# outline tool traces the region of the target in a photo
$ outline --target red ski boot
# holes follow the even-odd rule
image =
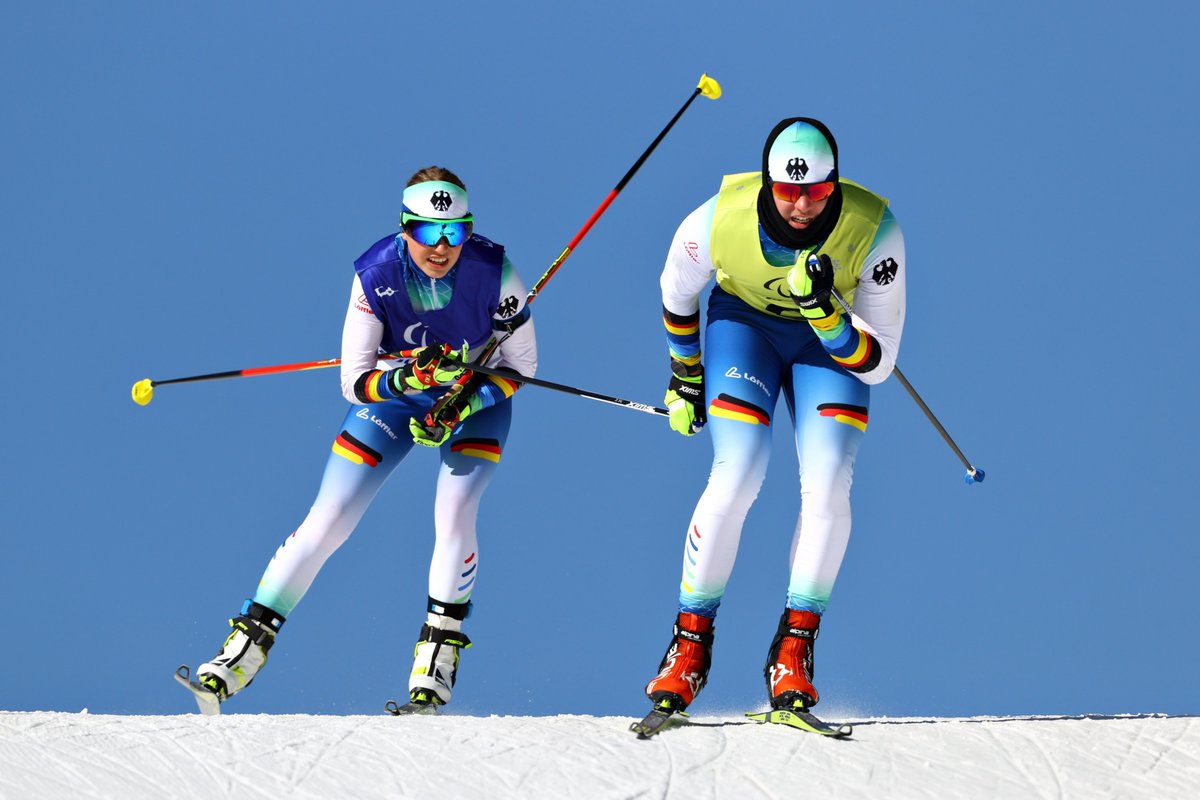
[[[780,620],[779,626],[772,642],[764,673],[771,704],[774,709],[810,708],[818,702],[819,695],[812,683],[813,671],[813,647],[818,634],[821,616],[813,612],[790,609],[786,609]]]
[[[680,612],[675,623],[673,637],[659,667],[659,674],[646,686],[646,693],[656,708],[668,708],[674,711],[682,711],[691,703],[705,684],[710,666],[714,631],[714,618]]]

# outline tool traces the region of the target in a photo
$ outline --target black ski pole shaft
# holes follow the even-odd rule
[[[696,87],[685,102],[625,175],[611,191],[550,266],[527,293],[526,306],[533,302],[545,286],[632,178],[695,99],[700,94],[714,100],[722,96],[719,82],[703,73]],[[478,360],[485,363],[498,347],[513,334],[509,330],[500,339],[492,337],[484,347]],[[429,416],[435,416],[451,395],[444,395],[431,410]]]
[[[973,466],[935,415],[908,380],[898,366],[893,366],[893,373],[924,413],[927,418],[940,434],[968,471],[965,476],[966,483],[978,483],[984,480],[985,474],[983,470]]]
[[[537,296],[620,193],[695,99],[701,95],[715,100],[721,96],[721,88],[718,82],[706,74],[702,74],[699,83],[686,101],[624,176],[617,184],[544,273],[527,293],[526,304],[532,303]],[[501,343],[511,336],[511,332],[498,339],[492,338],[485,347],[479,360],[484,362]]]
[[[893,373],[933,426],[967,469],[964,479],[967,484],[979,483],[984,480],[986,474],[983,470],[972,465],[939,420],[905,376],[897,364],[893,366]],[[831,293],[848,316],[852,313],[849,305],[839,292],[835,288]]]
[[[140,405],[147,405],[153,398],[153,389],[158,386],[258,376],[332,367],[340,364],[340,358],[241,369],[162,380],[143,379],[134,384],[132,391],[133,400]]]
[[[505,378],[520,383],[545,388],[642,412],[664,416],[668,416],[669,412],[665,409],[588,390],[523,375],[513,370],[509,369],[469,364],[450,358],[442,358],[468,368],[471,372]]]
[[[528,293],[526,303],[531,303],[545,285],[553,276],[574,249],[581,241],[637,172],[696,98],[701,95],[714,99],[720,98],[721,90],[719,82],[703,73],[697,86],[685,102],[604,200]]]

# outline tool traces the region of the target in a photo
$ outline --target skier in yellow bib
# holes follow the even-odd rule
[[[672,374],[666,398],[672,428],[688,437],[709,426],[715,455],[708,483],[687,526],[678,613],[669,647],[646,691],[656,708],[683,710],[706,683],[714,635],[714,621],[734,563],[746,516],[765,478],[777,401],[782,394],[794,426],[800,469],[800,512],[792,540],[785,606],[763,670],[772,708],[806,710],[820,697],[812,682],[814,643],[848,544],[851,525],[850,491],[855,457],[869,420],[869,386],[883,381],[894,368],[904,323],[906,270],[903,235],[885,199],[839,175],[837,143],[826,126],[813,118],[783,119],[767,137],[760,171],[725,176],[718,193],[689,215],[676,231],[660,281]],[[716,284],[709,297],[702,355],[699,294],[715,275]],[[853,307],[844,313],[834,292]]]

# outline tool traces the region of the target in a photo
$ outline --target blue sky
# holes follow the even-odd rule
[[[1197,436],[1196,332],[1186,307],[1200,289],[1187,237],[1196,215],[1195,11],[1181,3],[839,4],[692,2],[685,13],[620,1],[583,9],[570,4],[459,4],[450,10],[395,3],[43,3],[6,6],[0,31],[4,162],[0,193],[6,430],[0,604],[10,620],[0,670],[0,709],[144,714],[191,711],[170,672],[211,656],[278,543],[304,518],[345,408],[334,370],[162,388],[147,408],[129,401],[133,382],[337,356],[354,257],[395,226],[402,184],[418,167],[443,163],[466,179],[480,232],[505,244],[528,284],[539,277],[707,72],[722,82],[724,97],[696,102],[534,303],[543,378],[659,405],[668,375],[656,279],[676,224],[717,189],[722,174],[758,168],[763,137],[784,116],[817,116],[837,134],[843,173],[888,197],[907,237],[909,316],[899,364],[988,481],[966,488],[956,459],[895,380],[878,387],[856,472],[854,533],[816,653],[825,713],[899,715],[1199,712],[1196,565],[1200,561],[1189,471]],[[708,436],[683,440],[660,419],[531,387],[518,394],[513,434],[480,519],[481,573],[453,710],[469,714],[636,713],[671,631],[685,525],[709,471]],[[226,710],[248,713],[374,713],[403,692],[421,619],[432,534],[433,455],[414,452],[291,617],[261,679]],[[799,501],[789,430],[780,424],[769,477],[751,513],[720,618],[710,684],[692,710],[750,708],[765,698],[760,668],[785,596],[788,543]]]

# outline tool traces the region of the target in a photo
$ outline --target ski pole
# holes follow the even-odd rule
[[[647,413],[669,417],[669,413],[666,409],[623,399],[583,389],[523,375],[513,370],[502,368],[488,367],[465,363],[452,358],[443,358],[464,367],[472,372],[505,378],[514,381],[566,393]]]
[[[526,304],[531,303],[541,290],[605,211],[691,104],[697,96],[702,95],[715,100],[721,96],[722,91],[718,81],[702,73],[699,83],[688,99],[611,192],[527,294]],[[133,400],[140,405],[146,405],[152,400],[154,386],[245,377],[258,375],[283,373],[336,366],[340,364],[340,359],[325,360],[230,371],[158,381],[144,379],[134,384],[132,391]],[[510,336],[510,332],[499,340],[491,339],[484,347],[480,362],[486,361],[499,345]],[[390,354],[381,358],[395,358]]]
[[[546,271],[527,293],[526,305],[532,304],[540,292],[636,173],[696,98],[701,95],[715,100],[721,96],[722,91],[718,82],[703,72],[696,88],[667,124],[606,197]],[[484,347],[479,362],[486,362],[498,347],[513,334],[509,330],[501,339],[491,338]],[[434,405],[429,414],[434,417],[451,395],[447,394]],[[458,382],[464,383],[471,377],[468,371]]]
[[[722,91],[718,82],[706,74],[702,74],[699,83],[687,100],[617,184],[574,237],[527,294],[526,304],[531,303],[545,285],[550,280],[576,247],[633,177],[699,94],[715,100],[721,96]],[[484,358],[490,355],[489,351],[484,353]]]
[[[132,398],[138,405],[147,405],[153,398],[153,391],[156,386],[217,380],[293,372],[337,366],[342,362],[340,358],[242,369],[156,381],[148,378],[136,382],[132,388]],[[380,358],[394,358],[394,356],[388,355]]]
[[[902,372],[898,365],[893,365],[893,373],[933,425],[967,470],[964,479],[967,484],[980,483],[986,478],[984,470],[974,467],[966,457],[950,435]],[[837,289],[833,289],[832,294],[848,316],[852,313],[849,305]]]
[[[624,188],[695,99],[701,95],[715,100],[721,96],[722,91],[718,82],[706,74],[702,74],[698,84],[685,102],[623,177],[605,198],[546,271],[526,294],[526,306],[532,302],[615,199]],[[479,361],[484,363],[500,344],[512,335],[509,331],[499,340],[493,338],[485,345]]]
[[[153,391],[155,386],[257,376],[262,375],[277,374],[338,366],[341,362],[340,358],[228,371],[158,381],[144,379],[134,384],[132,391],[133,400],[140,405],[147,405],[153,398]],[[513,370],[480,366],[451,359],[447,359],[478,373],[506,378],[518,382],[550,389],[651,414],[668,415],[668,410],[596,392],[523,375]],[[417,351],[407,350],[379,356],[380,360],[391,360],[410,357]]]

